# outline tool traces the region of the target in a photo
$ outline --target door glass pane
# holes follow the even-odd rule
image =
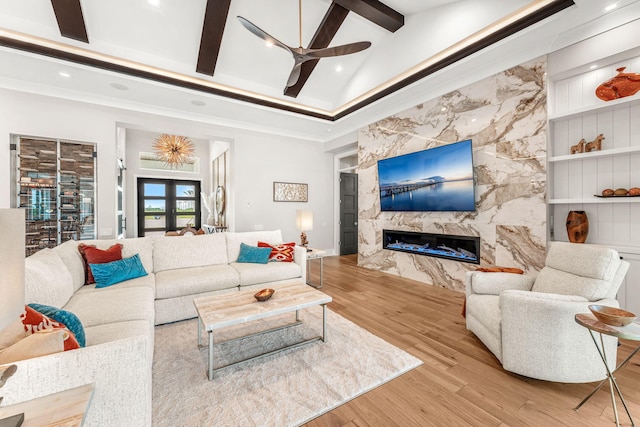
[[[144,195],[147,196],[151,196],[164,197],[166,194],[166,186],[163,184],[145,183],[144,186]]]
[[[183,228],[188,226],[192,226],[192,228],[195,224],[195,219],[194,215],[177,215],[176,220],[176,224],[178,229]]]
[[[166,201],[164,200],[153,200],[145,199],[144,202],[144,213],[161,212],[166,212]]]
[[[145,215],[145,220],[144,224],[145,228],[166,228],[166,216],[162,215]]]
[[[196,196],[195,191],[195,186],[193,185],[176,185],[176,197],[192,197]]]
[[[179,213],[185,212],[189,212],[191,213],[195,212],[195,204],[196,204],[194,200],[177,200],[176,203],[176,211]]]

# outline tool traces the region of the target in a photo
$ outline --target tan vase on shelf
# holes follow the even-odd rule
[[[587,215],[585,211],[570,211],[567,216],[566,225],[567,233],[569,241],[573,243],[584,243],[587,239],[589,228],[589,224]]]

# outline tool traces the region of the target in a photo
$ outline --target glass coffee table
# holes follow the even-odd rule
[[[225,368],[261,358],[289,349],[298,347],[317,341],[327,342],[326,310],[326,304],[332,301],[331,297],[301,282],[291,284],[274,286],[275,292],[271,298],[266,301],[260,302],[253,298],[258,289],[244,290],[228,294],[198,297],[193,300],[198,316],[198,345],[202,348],[202,329],[208,333],[208,379],[212,380],[215,372]],[[214,369],[214,352],[215,346],[223,342],[214,343],[214,331],[223,328],[287,313],[295,312],[295,321],[291,323],[266,330],[248,336],[258,335],[292,326],[300,322],[299,311],[317,305],[321,305],[323,310],[322,321],[322,335],[302,341],[243,360],[219,367]]]

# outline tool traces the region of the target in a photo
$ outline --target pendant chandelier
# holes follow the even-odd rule
[[[186,137],[166,134],[163,134],[154,141],[153,148],[156,155],[167,165],[171,168],[175,168],[182,167],[184,163],[188,163],[192,162],[192,156],[194,152],[194,147],[190,140]]]

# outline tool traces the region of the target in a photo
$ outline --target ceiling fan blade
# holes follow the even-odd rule
[[[246,19],[238,15],[237,18],[244,27],[252,33],[265,41],[288,51],[293,54],[292,48],[281,42],[277,39],[267,33]]]
[[[299,62],[297,60],[289,76],[287,83],[287,87],[291,87],[295,85],[300,77],[302,62]]]
[[[365,41],[363,42],[358,42],[349,44],[326,48],[320,49],[315,49],[305,50],[304,54],[310,58],[319,58],[339,56],[346,55],[354,53],[359,52],[366,49],[371,46],[371,42]]]

